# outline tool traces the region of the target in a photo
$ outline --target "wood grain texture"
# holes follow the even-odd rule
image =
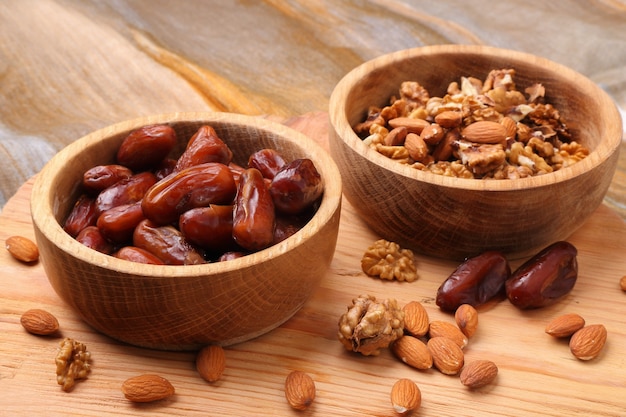
[[[0,160],[0,207],[60,149],[89,132],[120,121],[153,114],[181,111],[219,110],[290,117],[312,111],[328,111],[328,99],[336,83],[353,67],[382,54],[418,46],[441,44],[484,44],[527,52],[548,58],[577,70],[605,88],[622,108],[626,110],[626,8],[621,0],[563,0],[557,4],[541,0],[488,2],[455,0],[429,1],[404,0],[344,1],[340,2],[303,0],[248,2],[187,1],[174,4],[167,0],[119,0],[111,3],[92,0],[24,0],[0,2]],[[606,202],[626,219],[626,206],[623,176],[626,165],[621,164]]]
[[[227,367],[220,382],[207,384],[195,373],[193,352],[174,353],[142,349],[121,344],[92,330],[53,292],[40,265],[25,266],[12,259],[6,251],[0,251],[0,334],[0,382],[2,415],[96,416],[111,415],[195,416],[216,415],[294,416],[301,414],[289,408],[283,394],[284,381],[290,370],[303,370],[314,378],[317,388],[316,400],[306,415],[343,416],[394,416],[389,397],[392,384],[401,377],[412,378],[422,390],[421,416],[548,416],[581,415],[621,416],[626,408],[623,350],[626,345],[626,326],[623,321],[624,293],[619,289],[618,280],[626,272],[624,223],[616,213],[604,205],[569,239],[579,250],[580,277],[573,291],[562,302],[545,309],[521,312],[506,301],[490,303],[479,310],[479,327],[466,350],[466,359],[491,359],[501,369],[494,384],[474,393],[464,388],[456,377],[445,376],[435,371],[422,372],[409,368],[385,350],[379,357],[365,357],[347,352],[336,338],[338,318],[357,295],[367,293],[383,298],[394,297],[402,304],[415,300],[424,302],[431,319],[454,320],[450,315],[440,312],[434,303],[436,289],[457,264],[420,256],[416,259],[420,278],[412,283],[389,282],[367,277],[360,271],[360,259],[365,249],[378,237],[356,216],[350,204],[343,205],[337,249],[331,267],[313,296],[292,319],[265,336],[226,349]],[[59,318],[62,335],[84,342],[93,355],[93,371],[87,380],[79,383],[71,394],[62,392],[55,379],[53,361],[60,338],[40,338],[24,332],[18,318],[27,308],[45,308]],[[573,359],[566,342],[555,340],[543,332],[549,319],[566,312],[580,313],[589,323],[602,323],[608,328],[608,343],[599,358],[588,363]],[[166,401],[136,406],[124,400],[120,385],[128,377],[147,372],[166,376],[176,388],[176,394]],[[0,217],[0,241],[13,234],[34,237],[28,209],[32,179],[11,199]],[[314,136],[324,137],[326,114],[318,113],[289,121]]]

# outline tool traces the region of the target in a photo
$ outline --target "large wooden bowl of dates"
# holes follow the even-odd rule
[[[341,204],[341,183],[338,170],[328,153],[311,139],[283,125],[260,118],[226,113],[175,113],[122,122],[87,135],[60,151],[37,176],[32,193],[31,211],[42,262],[53,289],[93,328],[118,340],[139,346],[167,350],[191,350],[207,344],[227,345],[254,338],[283,324],[301,308],[326,272],[335,251]]]
[[[565,239],[586,221],[602,202],[615,170],[622,133],[621,117],[613,101],[599,86],[575,71],[544,58],[510,50],[474,45],[437,45],[399,51],[376,58],[353,69],[337,85],[330,98],[330,151],[341,172],[345,196],[368,226],[382,237],[427,255],[450,259],[463,259],[490,250],[498,250],[512,257],[524,257],[553,242]]]

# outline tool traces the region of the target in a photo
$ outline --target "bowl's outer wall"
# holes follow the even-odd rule
[[[554,241],[567,239],[601,203],[615,171],[621,135],[621,121],[615,106],[604,92],[580,75],[544,60],[517,53],[488,48],[455,46],[418,48],[384,56],[356,68],[340,82],[331,97],[330,152],[338,165],[342,176],[345,196],[365,222],[380,236],[431,256],[454,259],[462,259],[489,250],[500,250],[512,257],[525,256]],[[515,80],[519,91],[539,81],[546,87],[546,100],[558,109],[576,138],[593,151],[588,158],[556,173],[527,179],[491,181],[451,179],[405,167],[367,148],[354,133],[351,126],[363,120],[370,106],[386,106],[391,96],[398,96],[398,88],[403,81],[414,80],[426,87],[433,96],[444,96],[449,82],[471,75],[483,80],[491,69],[514,68],[516,72]]]
[[[35,234],[41,253],[41,259],[50,283],[62,299],[76,310],[87,323],[99,331],[121,341],[144,347],[173,350],[189,350],[213,343],[225,345],[236,343],[258,336],[282,324],[300,309],[326,272],[334,255],[341,211],[341,183],[336,165],[325,151],[303,135],[277,124],[236,115],[192,114],[165,115],[122,123],[127,129],[116,126],[96,132],[89,139],[76,141],[66,152],[62,151],[42,170],[35,182],[31,204]],[[224,263],[206,265],[161,267],[122,261],[86,248],[67,235],[60,227],[80,192],[77,186],[84,171],[94,165],[113,162],[115,153],[124,137],[137,127],[173,119],[170,123],[177,132],[180,144],[174,155],[181,153],[187,140],[203,124],[211,125],[234,152],[236,163],[245,164],[251,152],[267,147],[277,149],[288,159],[307,156],[313,160],[325,181],[325,192],[322,203],[313,219],[300,231],[283,242],[255,254]],[[280,135],[291,135],[291,140],[282,139]],[[254,123],[242,128],[243,123]]]

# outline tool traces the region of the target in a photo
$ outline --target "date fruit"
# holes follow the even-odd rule
[[[131,246],[126,246],[121,248],[116,252],[111,255],[117,258],[130,261],[139,263],[160,265],[164,264],[160,259],[151,253],[143,249],[137,247]]]
[[[141,202],[130,203],[114,207],[104,212],[99,216],[96,224],[103,236],[108,240],[114,243],[123,243],[132,239],[133,232],[136,226],[145,218],[141,206]]]
[[[176,222],[181,214],[190,209],[198,207],[203,207],[213,204],[231,204],[237,192],[236,185],[231,171],[225,164],[211,162],[190,167],[178,172],[173,173],[160,181],[147,191],[142,202],[142,207],[145,217],[160,225],[166,225]]]
[[[125,166],[134,171],[140,171],[150,169],[155,167],[168,156],[177,142],[176,134],[173,128],[167,125],[148,125],[140,128],[132,132],[123,140],[117,153],[117,160],[118,164]]]
[[[133,237],[133,245],[152,253],[164,263],[168,265],[192,265],[205,263],[204,257],[192,246],[185,240],[181,232],[172,226],[160,226],[146,219],[139,223],[134,232]]]
[[[101,165],[88,169],[83,175],[83,185],[87,191],[98,193],[120,181],[131,177],[134,173],[128,168],[118,164],[112,164],[108,165]]]
[[[506,280],[510,278],[511,270],[508,261],[502,253],[495,251],[488,251],[463,262],[442,284],[437,291],[436,304],[443,310],[454,312],[460,305],[467,304],[476,307],[485,303],[503,291]]]
[[[232,161],[233,154],[229,147],[219,138],[215,130],[209,126],[201,126],[189,141],[185,150],[178,160],[175,168],[176,172],[193,166],[211,162],[215,162],[227,165]]]
[[[259,170],[265,178],[273,179],[286,163],[282,156],[276,150],[269,148],[265,148],[254,153],[249,157],[248,164],[248,168],[255,168]]]
[[[272,244],[274,236],[275,220],[276,215],[272,198],[260,171],[253,167],[243,171],[240,177],[233,218],[233,238],[242,248],[253,251],[264,249]]]
[[[84,245],[99,252],[106,254],[110,254],[113,252],[114,248],[113,244],[106,239],[102,234],[97,226],[88,226],[82,230],[75,238],[79,242]]]
[[[86,227],[95,225],[98,217],[98,213],[96,209],[96,203],[95,199],[85,194],[82,194],[75,203],[64,223],[63,228],[67,233],[73,237],[75,237]]]
[[[208,207],[195,208],[187,211],[180,216],[179,223],[179,228],[186,240],[194,245],[199,246],[208,251],[223,253],[236,249],[237,247],[232,235],[233,229],[233,206],[229,205],[212,205]]]
[[[96,198],[96,210],[99,215],[107,210],[120,205],[134,203],[142,200],[145,194],[157,181],[155,176],[150,172],[142,172],[124,180],[118,182],[102,191]]]
[[[297,159],[285,165],[273,178],[270,187],[270,193],[277,211],[286,214],[297,214],[302,212],[313,204],[323,194],[323,183],[320,175],[311,160],[306,159]]]
[[[559,241],[548,246],[532,257],[515,271],[505,285],[507,297],[513,305],[521,309],[527,309],[538,308],[553,304],[571,291],[576,283],[578,274],[577,249],[571,243],[564,241]]]

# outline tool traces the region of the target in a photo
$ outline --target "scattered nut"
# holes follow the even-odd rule
[[[413,261],[414,255],[412,251],[408,249],[401,249],[397,243],[380,239],[367,249],[362,258],[361,263],[362,270],[369,276],[377,276],[383,279],[404,281],[411,282],[417,279],[417,271]]]
[[[460,379],[461,383],[471,389],[475,389],[480,388],[489,384],[495,379],[498,373],[498,368],[494,362],[487,360],[475,360],[465,365],[460,374]]]
[[[478,314],[476,309],[472,306],[468,304],[462,304],[455,312],[455,320],[457,325],[462,332],[470,339],[475,333],[477,329],[478,325]]]
[[[121,389],[124,395],[129,401],[143,403],[151,402],[167,398],[171,396],[175,393],[175,389],[171,383],[166,379],[158,375],[150,374],[144,374],[129,378],[123,382]]]
[[[408,303],[403,307],[404,315],[404,330],[409,334],[416,337],[422,337],[428,333],[430,319],[424,306],[420,302],[414,301]]]
[[[20,321],[22,325],[29,333],[37,335],[51,335],[58,331],[59,327],[59,323],[55,316],[45,310],[39,309],[30,309],[21,315]]]
[[[6,239],[5,244],[7,251],[16,259],[25,263],[31,263],[37,261],[39,258],[39,251],[37,246],[34,242],[27,238],[22,236],[12,236]]]
[[[454,324],[444,321],[436,320],[430,322],[429,331],[428,333],[430,338],[437,337],[445,337],[452,340],[462,349],[466,347],[468,343],[468,339],[466,335]]]
[[[287,377],[285,381],[285,396],[287,401],[292,408],[299,410],[305,410],[311,405],[315,398],[316,393],[316,389],[314,381],[307,373],[300,371],[292,371]]]
[[[338,325],[339,327],[338,338],[347,350],[360,353],[366,356],[379,354],[381,348],[387,348],[394,341],[403,336],[404,320],[404,311],[399,308],[395,299],[389,299],[378,302],[374,296],[368,295],[362,295],[352,300],[353,305],[340,317]]]
[[[90,371],[90,363],[91,355],[84,344],[70,338],[65,338],[61,343],[55,360],[56,368],[57,381],[64,391],[68,392],[74,387],[76,380],[87,378]]]
[[[577,331],[584,327],[585,323],[584,318],[577,314],[573,313],[569,313],[557,317],[552,320],[546,325],[545,332],[550,335],[559,338],[570,337]]]
[[[404,378],[398,380],[393,386],[391,392],[391,401],[394,411],[402,415],[407,414],[419,408],[421,404],[421,392],[416,383],[409,379]]]
[[[438,336],[428,340],[427,345],[433,359],[434,366],[442,373],[448,375],[456,375],[463,368],[464,362],[464,354],[462,350],[456,342],[446,337]]]
[[[570,340],[569,345],[571,352],[577,359],[586,361],[596,358],[602,350],[606,342],[607,336],[607,331],[604,325],[598,324],[588,325],[575,332]]]
[[[431,353],[426,344],[417,338],[409,335],[405,335],[391,344],[391,349],[395,356],[399,358],[403,362],[412,367],[421,370],[426,370],[431,368],[433,364],[433,361]]]
[[[220,379],[225,369],[226,363],[226,358],[224,350],[221,346],[215,345],[210,345],[201,349],[196,356],[196,368],[201,377],[208,382],[215,382]]]

